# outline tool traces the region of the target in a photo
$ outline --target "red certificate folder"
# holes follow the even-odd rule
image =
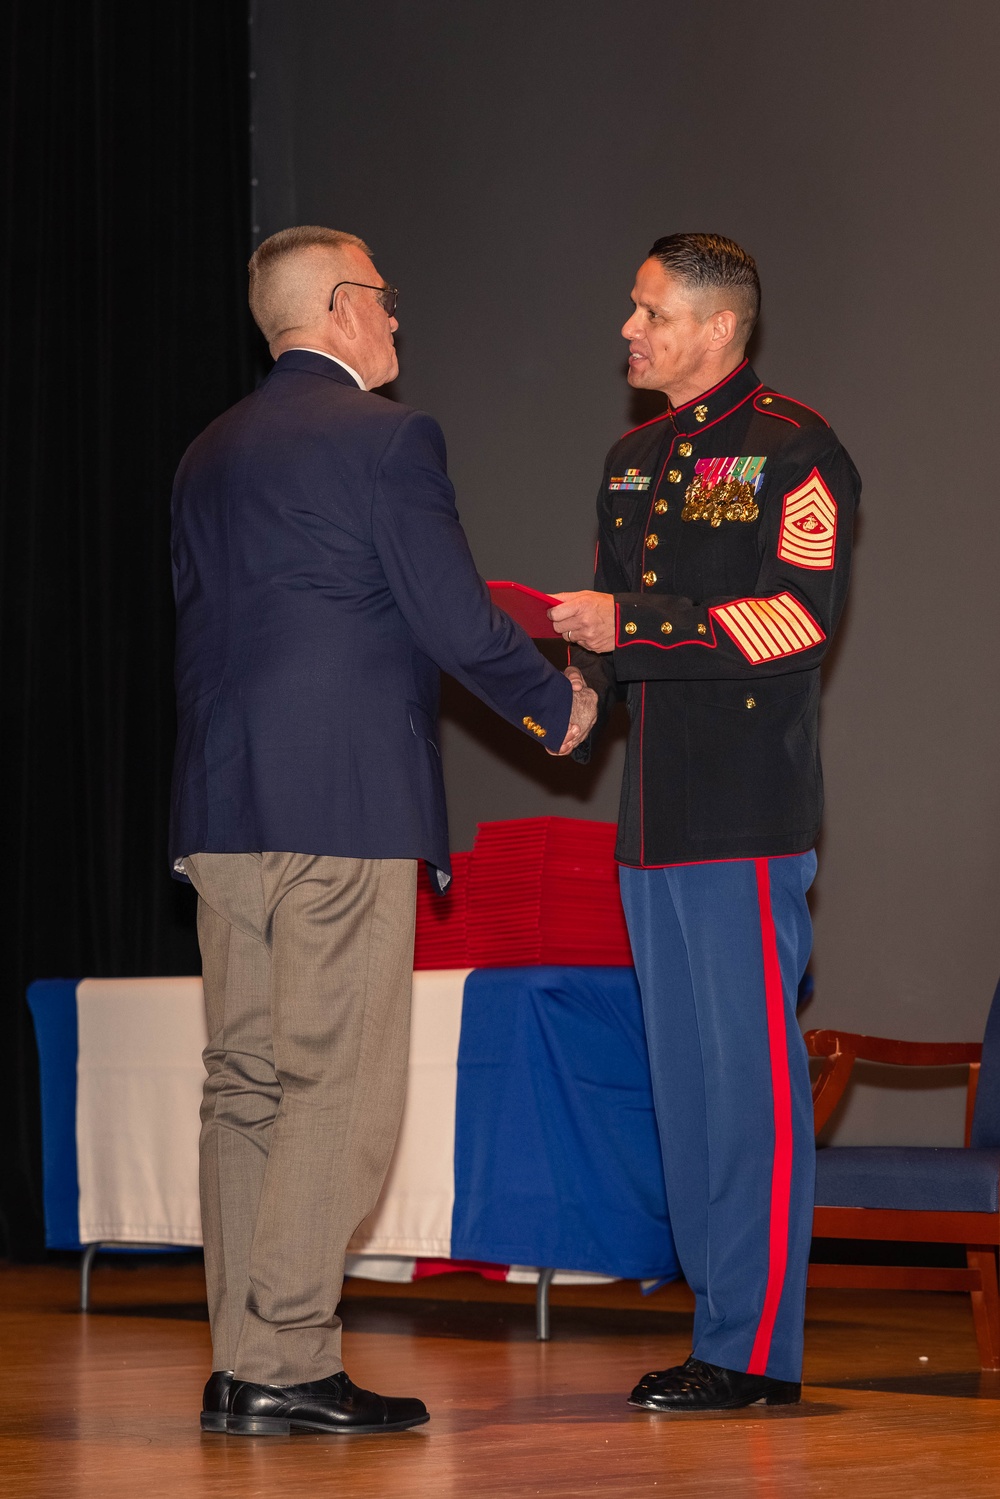
[[[552,639],[559,634],[546,612],[559,603],[558,599],[521,584],[509,581],[489,581],[487,584],[493,603],[505,612],[534,639]]]

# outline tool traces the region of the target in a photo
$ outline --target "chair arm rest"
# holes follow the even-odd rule
[[[933,1066],[966,1065],[980,1062],[982,1054],[982,1043],[955,1043],[911,1042],[831,1030],[814,1030],[805,1034],[808,1055],[833,1059],[844,1056],[883,1064],[926,1067]]]
[[[855,1057],[847,1051],[830,1055],[819,1053],[824,1056],[824,1065],[812,1088],[814,1112],[814,1130],[817,1135],[834,1112],[844,1092],[853,1069]],[[812,1032],[813,1037],[824,1033]]]

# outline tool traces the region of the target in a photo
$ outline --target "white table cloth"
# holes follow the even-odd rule
[[[199,1246],[202,1242],[198,1190],[198,1132],[206,1033],[201,978],[148,979],[84,980],[77,990],[79,1048],[77,1110],[80,1242],[115,1241]],[[422,971],[414,975],[409,1080],[401,1132],[380,1201],[351,1244],[352,1254],[375,1257],[447,1257],[450,1251],[457,1063],[465,970]],[[364,1266],[352,1258],[355,1272]]]

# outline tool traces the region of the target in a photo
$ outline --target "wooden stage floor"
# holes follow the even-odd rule
[[[0,1424],[0,1491],[6,1499],[202,1499],[282,1499],[329,1494],[354,1499],[504,1499],[508,1496],[669,1495],[671,1499],[884,1499],[996,1499],[1000,1492],[1000,1376],[979,1373],[967,1296],[937,1294],[817,1291],[810,1293],[805,1398],[801,1406],[695,1417],[655,1417],[629,1411],[624,1396],[641,1372],[684,1359],[690,1348],[689,1295],[683,1287],[668,1287],[644,1299],[634,1284],[554,1291],[553,1342],[534,1341],[531,1290],[456,1275],[402,1289],[351,1281],[345,1300],[345,1358],[354,1381],[390,1394],[414,1394],[426,1399],[433,1418],[424,1428],[388,1437],[249,1439],[202,1435],[196,1420],[210,1356],[200,1266],[109,1263],[105,1258],[94,1275],[94,1312],[84,1318],[75,1310],[76,1274],[70,1268],[0,1268],[0,1348],[4,1391]]]

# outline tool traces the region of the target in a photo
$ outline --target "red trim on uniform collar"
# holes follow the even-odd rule
[[[748,359],[744,358],[742,362],[722,380],[712,387],[678,407],[670,407],[671,414],[675,415],[696,404],[703,403],[710,396],[720,389],[748,366]]]
[[[681,406],[668,411],[676,431],[680,436],[694,436],[728,416],[762,388],[762,383],[745,358],[742,363],[722,381]],[[701,410],[704,414],[700,422],[695,414]]]
[[[750,395],[762,389],[763,384],[750,369],[749,361],[745,357],[741,364],[715,385],[679,407],[672,407],[669,403],[666,411],[624,432],[619,441],[647,427],[668,419],[672,420],[679,435],[685,436],[694,431],[703,430],[704,425],[711,425],[734,410]],[[756,383],[729,406],[722,410],[712,412],[712,423],[695,423],[691,428],[684,422],[678,427],[676,418],[684,412],[692,412],[696,406],[711,403],[714,407],[719,402],[711,402],[711,398],[724,389],[745,371],[749,371]]]
[[[704,432],[730,416],[754,396],[761,386],[756,386],[732,406],[728,407],[717,415],[710,421],[706,421],[689,429],[681,428],[677,430],[677,436],[682,438],[700,434]]]
[[[621,434],[619,441],[628,436],[653,424],[663,421],[673,415],[669,409],[656,417],[652,418]]]

